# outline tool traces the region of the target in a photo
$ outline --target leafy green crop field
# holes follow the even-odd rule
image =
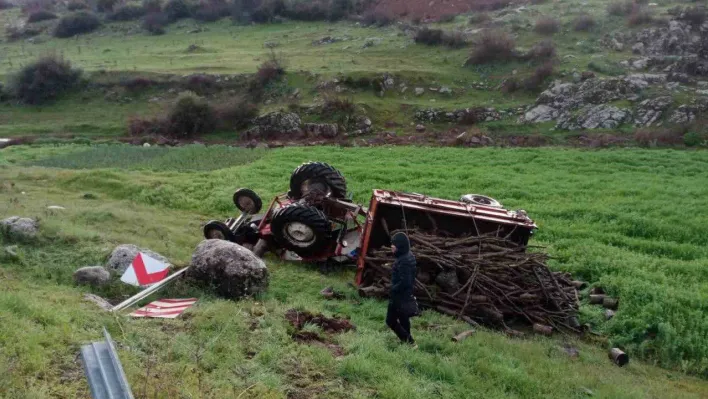
[[[0,393],[9,398],[89,397],[77,355],[80,344],[101,339],[101,327],[106,325],[116,341],[136,397],[347,398],[583,398],[700,398],[708,396],[708,263],[708,221],[702,211],[708,207],[708,153],[662,150],[486,149],[473,150],[418,148],[290,148],[248,154],[217,147],[189,147],[165,150],[106,146],[13,146],[0,152],[0,217],[22,215],[41,219],[41,240],[18,244],[17,257],[0,248]],[[137,320],[105,314],[80,299],[88,291],[116,299],[134,292],[117,282],[95,291],[72,284],[71,273],[81,266],[102,264],[115,244],[132,243],[163,253],[177,264],[186,265],[201,236],[201,224],[208,219],[234,215],[230,194],[238,187],[252,187],[266,199],[285,190],[291,170],[307,160],[327,161],[342,170],[357,201],[367,202],[372,188],[414,191],[450,199],[471,191],[494,196],[511,209],[525,208],[541,227],[533,242],[547,247],[556,270],[567,270],[621,298],[617,317],[606,323],[597,308],[583,304],[582,319],[608,338],[585,342],[571,337],[511,339],[484,328],[462,343],[452,343],[449,337],[466,329],[462,323],[429,311],[413,322],[420,349],[401,348],[383,323],[386,303],[360,299],[348,284],[354,280],[351,269],[321,275],[314,267],[266,259],[272,276],[270,290],[261,298],[236,302],[219,300],[210,293],[181,283],[169,288],[162,297],[198,296],[201,301],[180,320]],[[294,343],[283,314],[290,307],[349,316],[358,330],[330,338],[339,349]],[[605,350],[611,345],[623,346],[633,360],[621,370],[609,363]],[[326,301],[317,294],[327,285],[347,293],[344,300]],[[569,344],[580,349],[580,357],[572,360],[561,348]],[[63,205],[67,210],[49,211],[47,205]]]

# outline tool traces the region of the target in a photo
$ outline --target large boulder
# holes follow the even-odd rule
[[[137,254],[141,252],[157,260],[170,265],[169,260],[163,256],[155,252],[148,249],[140,248],[135,245],[129,244],[124,244],[116,247],[112,252],[109,258],[106,266],[109,270],[122,275],[131,264]]]
[[[268,288],[269,276],[265,263],[252,252],[237,244],[222,240],[205,240],[198,245],[192,257],[192,264],[188,273],[189,277],[196,281],[213,288],[220,296],[231,299],[237,299],[262,293]]]
[[[17,216],[13,216],[0,221],[0,233],[13,240],[23,240],[32,239],[36,237],[38,233],[38,223],[36,220],[29,218],[25,218]]]
[[[547,105],[539,104],[532,108],[527,111],[524,115],[522,119],[525,122],[535,123],[551,121],[556,119],[559,115],[558,110]]]
[[[279,112],[272,112],[255,118],[253,122],[254,127],[244,133],[246,139],[260,139],[283,138],[287,138],[291,136],[300,134],[300,129],[302,122],[300,117],[297,113]]]
[[[104,267],[100,266],[90,266],[88,267],[84,267],[79,269],[74,272],[73,277],[76,283],[81,284],[87,284],[93,286],[99,286],[104,285],[110,282],[110,273]]]
[[[595,129],[600,128],[611,129],[616,128],[625,122],[629,121],[632,115],[630,110],[622,109],[611,105],[603,104],[601,105],[595,105],[587,106],[582,109],[575,115],[568,113],[564,114],[558,121],[557,127],[561,129],[573,130],[582,129]]]

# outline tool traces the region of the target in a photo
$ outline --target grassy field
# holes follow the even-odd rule
[[[703,378],[708,377],[708,268],[708,225],[701,211],[708,205],[708,156],[705,152],[624,150],[586,151],[563,149],[490,149],[470,150],[414,148],[292,148],[256,153],[246,150],[200,147],[165,150],[123,146],[73,146],[12,147],[0,151],[0,217],[23,215],[41,219],[41,241],[18,244],[17,257],[0,251],[0,321],[0,395],[8,398],[89,397],[77,356],[79,345],[99,339],[104,324],[113,335],[136,397],[247,398],[371,397],[388,398],[585,398],[699,398],[708,396],[708,385]],[[449,339],[465,325],[429,311],[413,323],[420,346],[418,352],[399,346],[384,324],[385,303],[359,299],[349,285],[354,273],[347,269],[323,276],[313,267],[266,259],[273,279],[264,297],[237,302],[224,301],[185,284],[174,285],[163,297],[199,296],[200,302],[182,318],[174,321],[140,320],[107,315],[80,299],[90,289],[74,286],[70,274],[79,267],[103,263],[115,244],[134,243],[162,253],[179,265],[186,265],[200,238],[201,222],[234,214],[229,196],[236,187],[251,187],[266,198],[285,190],[290,172],[304,160],[328,161],[343,170],[357,201],[367,201],[372,188],[400,189],[453,198],[469,191],[494,196],[511,209],[525,208],[541,227],[533,242],[545,246],[553,258],[552,267],[599,285],[621,300],[616,318],[606,323],[596,308],[583,304],[582,318],[608,339],[591,342],[562,337],[514,339],[484,329],[459,345]],[[342,350],[334,355],[328,348],[292,342],[283,313],[291,307],[351,317],[358,330],[330,338]],[[623,346],[633,360],[622,370],[611,365],[604,351],[611,345]],[[348,294],[345,300],[325,301],[317,292],[330,285]],[[116,282],[94,293],[114,298],[133,292]],[[575,360],[563,353],[564,344],[578,347],[581,355]],[[47,210],[48,205],[64,205],[64,211]]]

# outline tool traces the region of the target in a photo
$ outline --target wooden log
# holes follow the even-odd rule
[[[582,281],[575,280],[570,283],[577,289],[582,289],[587,286],[587,283]]]
[[[592,304],[603,304],[604,298],[605,300],[605,295],[603,294],[596,294],[594,295],[590,295],[589,298],[589,302]]]
[[[545,335],[548,336],[552,335],[553,331],[553,328],[549,326],[540,324],[536,322],[533,326],[533,331],[539,334]]]
[[[615,298],[608,297],[604,297],[602,303],[603,307],[607,309],[615,310],[618,308],[619,300]]]
[[[621,368],[629,362],[629,356],[619,348],[611,348],[608,354],[609,358],[617,365]]]
[[[452,336],[452,341],[456,342],[460,342],[467,338],[476,332],[474,329],[471,329],[461,333],[453,337]]]

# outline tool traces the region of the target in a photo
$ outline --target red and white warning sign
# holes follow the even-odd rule
[[[161,262],[143,253],[138,253],[131,265],[126,270],[120,280],[124,282],[136,286],[147,286],[158,282],[164,279],[167,275],[169,271],[169,265],[163,262]]]
[[[155,301],[131,313],[130,316],[135,317],[164,318],[176,318],[180,315],[187,309],[197,302],[197,298],[191,298],[187,299],[164,299]]]

